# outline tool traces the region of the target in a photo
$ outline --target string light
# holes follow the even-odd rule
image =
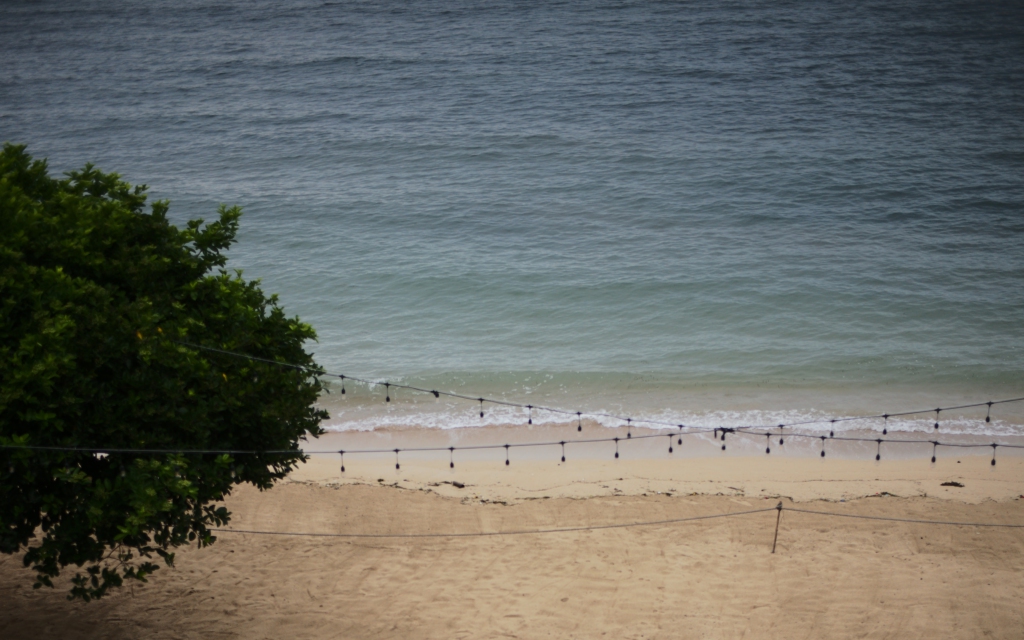
[[[532,405],[527,405],[527,407],[529,411],[528,425],[532,425]]]
[[[454,470],[454,456],[453,458],[455,447],[451,446],[450,448],[449,446],[450,458],[450,468]]]
[[[527,408],[525,404],[468,396],[456,393],[425,389],[409,385],[403,385],[386,382],[379,382],[342,374],[326,372],[316,367],[281,362],[251,355],[183,341],[168,340],[174,344],[282,367],[294,369],[318,376],[335,376],[344,379],[354,380],[369,385],[384,385],[389,393],[390,387],[401,388],[424,393],[432,393],[437,399],[441,395],[460,399],[489,402],[505,406]],[[833,426],[830,438],[834,436],[834,423],[875,419],[880,417],[886,419],[886,425],[883,429],[883,435],[887,435],[887,421],[889,417],[914,415],[934,411],[931,409],[870,416],[856,416],[828,420]],[[987,406],[990,414],[991,405],[1024,401],[1024,397],[1010,399],[940,408],[939,411],[961,409],[974,407]],[[532,406],[536,409],[559,414],[568,414],[575,413],[578,417],[578,431],[582,431],[581,422],[582,411],[571,412],[563,409],[548,407]],[[631,419],[606,413],[588,412],[587,415],[633,421]],[[807,420],[779,426],[794,427],[803,425],[818,424],[825,420]],[[646,424],[668,426],[676,426],[675,424],[656,420],[637,420]],[[749,426],[741,429],[755,429],[761,427]],[[987,415],[987,423],[991,416]]]
[[[480,405],[480,413],[479,411],[480,418],[484,418],[484,412],[483,407],[484,399],[482,398],[478,398]]]
[[[931,458],[931,463],[935,463],[937,458],[936,455],[938,443],[938,441],[934,441],[932,442],[933,446],[933,452]]]
[[[437,401],[442,395],[479,402],[483,413],[483,401],[507,406],[527,408],[532,421],[532,410],[536,409],[563,414],[572,413],[561,409],[528,405],[468,396],[384,382],[375,382],[346,375],[326,373],[316,368],[284,363],[239,353],[177,341],[182,345],[289,368],[317,375],[332,375],[340,377],[344,389],[346,379],[372,385],[384,385],[386,392],[386,403],[391,401],[390,390],[391,386],[432,394]],[[199,455],[207,454],[300,456],[306,454],[329,453],[340,453],[335,451],[270,450],[266,451],[244,450],[207,450],[94,447],[70,447],[0,444],[0,449],[21,449],[47,451],[62,451],[84,453],[125,454],[168,454]],[[940,408],[874,416],[859,416],[829,420],[831,428],[829,438],[848,441],[868,441],[872,439],[860,437],[834,437],[834,426],[836,422],[874,419],[880,417],[884,419],[883,435],[887,435],[887,421],[889,417],[917,414],[936,411],[936,429],[941,411],[986,406],[986,422],[991,422],[992,405],[1024,401],[1024,397]],[[713,429],[692,428],[687,433],[713,432],[716,438],[721,430],[722,450],[725,450],[725,436],[729,431],[751,436],[765,435],[770,445],[771,429],[759,433],[754,425],[734,428],[718,427]],[[930,441],[933,445],[933,462],[938,446],[965,447],[993,446],[993,458],[990,464],[995,465],[995,455],[997,446],[1024,449],[1024,445],[1006,443],[978,444],[966,444],[944,443],[935,440]],[[502,446],[506,447],[506,463],[508,464],[508,449],[513,446],[549,446],[565,441],[524,443],[513,445],[486,445],[469,448],[486,449]],[[789,426],[819,423],[823,420],[810,420],[788,424],[779,424],[779,445],[784,444],[784,429]],[[604,413],[587,413],[596,416],[627,420],[627,439],[632,439],[631,428],[632,417],[624,418]],[[644,423],[679,427],[678,444],[682,444],[681,437],[684,425],[651,420],[639,420]],[[820,437],[822,441],[821,457],[825,457],[824,436],[798,433],[791,433],[789,437]],[[578,423],[577,430],[582,432],[582,411],[575,411]],[[917,444],[923,440],[889,440],[894,443]],[[381,450],[349,450],[348,453],[380,453]],[[410,450],[429,451],[444,450],[436,447],[419,447]],[[638,435],[636,439],[659,437],[666,434]],[[578,442],[608,442],[608,438],[597,438]],[[400,469],[399,458],[400,449],[393,449],[396,456],[396,469]],[[232,478],[241,473],[241,466],[237,469],[232,465]],[[450,467],[454,468],[453,455],[454,447],[450,447]],[[618,443],[621,438],[615,437],[616,459],[619,453]],[[880,459],[880,445],[875,459]]]
[[[882,442],[882,439],[877,439],[877,444],[876,461],[880,461],[880,446]]]
[[[770,446],[770,440],[771,436],[770,434],[766,434],[766,454],[770,454],[771,453]]]
[[[632,420],[631,418],[627,418],[627,439],[631,439],[632,438],[631,431],[631,424]]]
[[[669,454],[673,454],[673,448],[672,443],[673,435],[669,434],[668,437],[669,445],[668,450]]]
[[[936,415],[934,429],[937,430],[939,429],[939,414],[941,410],[940,408],[935,409]]]
[[[561,462],[565,462],[566,461],[565,454],[565,441],[561,441],[560,444],[562,449]]]
[[[991,467],[996,465],[996,449],[999,445],[995,443],[991,444],[993,451],[991,463]]]
[[[883,431],[883,435],[887,435],[887,421],[889,417],[889,415],[887,414],[883,414],[884,422]]]
[[[831,422],[833,426],[830,430],[829,438],[833,438],[834,436],[834,425],[836,421],[835,419],[832,419]]]
[[[505,447],[506,457],[505,465],[508,466],[510,465],[509,452],[509,446],[511,446],[507,444],[503,446]]]
[[[345,377],[344,375],[340,375],[341,383],[342,384],[341,391],[341,395],[345,395],[346,394],[345,383],[344,384]]]
[[[215,455],[297,456],[323,454],[343,454],[337,450],[272,450],[206,449],[202,450],[180,449],[159,449],[100,447],[82,447],[0,444],[0,450],[56,451],[95,455],[143,455],[147,454],[160,455],[178,454],[192,456]],[[1000,443],[971,444],[967,443],[944,443],[938,440],[896,439],[884,440],[880,439],[848,436],[839,436],[831,439],[838,441],[865,442],[917,445],[924,443],[933,444],[933,454],[938,446],[964,448],[991,447],[1005,447],[1015,449],[1024,449],[1024,444]],[[691,434],[714,432],[724,440],[727,433],[735,433],[746,436],[771,438],[772,430],[760,431],[745,427],[733,428],[718,427],[714,429],[696,429],[686,432]],[[482,450],[500,448],[550,446],[560,446],[571,441],[551,441],[496,445],[478,445],[461,448]],[[356,449],[344,450],[344,454],[374,454],[391,452],[396,454],[396,469],[401,449]],[[455,446],[439,447],[408,447],[403,450],[424,452],[437,451],[455,451]],[[618,444],[622,437],[581,439],[573,442],[584,443],[614,442],[618,453]],[[826,436],[803,433],[791,433],[788,437],[805,438],[817,438],[821,440],[823,453]],[[659,433],[636,436],[633,440],[665,437],[682,439],[678,435]],[[241,466],[236,469],[233,463],[232,470],[241,473]]]
[[[339,452],[341,463],[340,469],[341,473],[345,473],[344,454],[344,450],[339,451]]]

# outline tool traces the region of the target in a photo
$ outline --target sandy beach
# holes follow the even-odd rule
[[[335,459],[317,456],[285,482],[266,493],[244,488],[229,498],[233,530],[363,535],[368,537],[316,537],[222,532],[211,549],[180,549],[175,567],[161,569],[149,585],[139,585],[92,604],[66,602],[63,589],[32,591],[30,575],[13,556],[0,560],[0,637],[13,639],[58,635],[63,638],[791,638],[1019,638],[1024,628],[1024,529],[920,524],[806,514],[789,508],[908,519],[1024,524],[1024,458],[1007,456],[991,467],[989,455],[942,459],[934,465],[922,460],[873,461],[741,456],[718,458],[551,461],[527,460],[508,465],[487,460],[462,461],[454,470],[438,459],[409,459],[397,470],[388,458],[347,461],[343,476]],[[743,515],[659,524],[637,524],[752,511]],[[776,554],[771,553],[779,501],[783,504]],[[522,533],[570,527],[573,531]]]

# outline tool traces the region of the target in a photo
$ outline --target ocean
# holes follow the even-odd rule
[[[316,359],[331,372],[509,401],[697,425],[734,426],[901,411],[1024,396],[1024,5],[1016,2],[438,2],[4,2],[0,12],[0,138],[25,144],[57,173],[91,162],[170,201],[173,221],[213,217],[220,202],[244,207],[243,226],[228,263],[279,296],[284,308],[317,328]],[[523,424],[527,410],[458,401],[399,391],[386,403],[382,389],[349,383],[343,397],[336,382],[324,400],[330,430]],[[1024,434],[1024,408],[1018,404],[966,411],[943,416],[943,429],[972,434]],[[894,419],[891,429],[928,429],[934,415]],[[558,426],[566,417],[535,410],[533,422]]]

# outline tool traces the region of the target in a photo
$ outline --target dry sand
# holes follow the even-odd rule
[[[776,554],[771,553],[777,513],[773,511],[691,522],[555,533],[466,537],[376,538],[296,537],[222,533],[213,548],[180,550],[175,568],[162,568],[151,582],[89,604],[65,602],[62,590],[31,590],[31,575],[16,558],[0,558],[0,638],[497,638],[1019,638],[1024,636],[1024,529],[944,526],[817,516],[783,510]],[[772,508],[777,504],[822,511],[920,519],[1024,524],[1024,458],[1004,457],[994,469],[984,455],[942,459],[934,466],[923,460],[872,461],[750,457],[549,462],[533,459],[504,466],[503,460],[461,462],[452,471],[445,460],[406,460],[396,472],[393,459],[349,460],[342,478],[336,459],[316,459],[283,484],[266,493],[242,489],[229,499],[234,529],[301,532],[381,534],[490,532],[623,524]],[[940,486],[945,481],[960,481],[962,488]]]

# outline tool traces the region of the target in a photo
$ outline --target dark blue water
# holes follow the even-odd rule
[[[1024,392],[1024,5],[1012,2],[690,2],[466,3],[440,2],[151,2],[4,2],[0,9],[0,138],[25,143],[59,172],[91,161],[171,201],[174,220],[212,216],[219,203],[240,204],[247,212],[231,261],[319,331],[318,358],[329,369],[538,403],[681,418],[712,413],[741,420],[764,415],[887,410],[1014,395]],[[329,398],[334,425],[469,424],[474,407],[400,405],[381,417],[376,398],[357,388],[344,403]]]

